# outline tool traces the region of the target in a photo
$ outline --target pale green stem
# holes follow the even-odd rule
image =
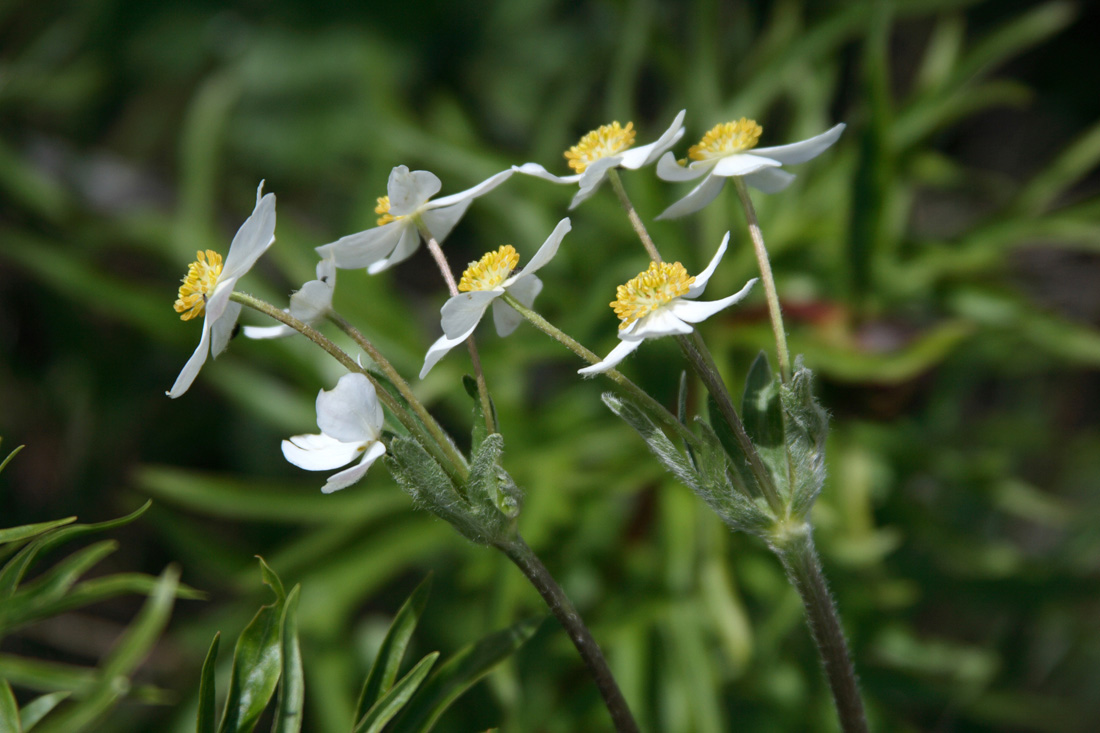
[[[785,383],[789,382],[791,375],[791,366],[785,330],[777,291],[767,251],[752,202],[743,179],[735,176],[732,180],[745,213],[764,288],[777,350],[781,379]]]
[[[350,372],[364,374],[371,382],[380,400],[406,429],[430,452],[434,453],[437,460],[453,477],[457,476],[463,482],[469,473],[464,461],[453,462],[450,456],[445,454],[443,447],[429,434],[425,433],[425,426],[421,425],[389,391],[379,382],[377,378],[329,339],[312,327],[289,314],[289,313],[251,295],[235,291],[230,296],[231,300],[254,309],[269,316],[294,329],[326,351]]]
[[[487,430],[491,434],[497,432],[493,415],[492,404],[476,345],[475,339],[472,334],[467,339],[467,344],[478,389],[483,414]],[[459,293],[456,282],[448,262],[439,244],[420,217],[416,216],[415,221],[421,236],[424,240],[446,283],[451,296],[455,297]]]
[[[379,368],[402,396],[440,447],[449,457],[454,464],[465,466],[466,462],[443,429],[411,390],[410,386],[393,366],[363,334],[337,313],[330,311],[327,317],[357,344]]]
[[[613,168],[608,173],[608,177],[634,229],[650,257],[653,261],[661,262],[662,258],[642,221],[638,215],[623,186],[618,171]]]

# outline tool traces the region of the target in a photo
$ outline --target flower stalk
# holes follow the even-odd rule
[[[608,173],[608,177],[617,196],[642,244],[653,261],[661,262],[662,258],[647,230],[627,194],[617,170],[611,169]]]

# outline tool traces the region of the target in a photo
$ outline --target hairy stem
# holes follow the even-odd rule
[[[613,168],[608,173],[608,177],[634,229],[650,257],[654,261],[661,263],[662,259],[644,224],[638,215],[623,186],[618,171]]]

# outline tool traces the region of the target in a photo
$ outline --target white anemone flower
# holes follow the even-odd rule
[[[300,321],[312,325],[324,318],[331,310],[335,281],[336,267],[333,259],[322,259],[316,266],[316,279],[307,282],[290,296],[290,307],[285,311]],[[245,326],[242,331],[247,338],[256,339],[268,339],[279,338],[299,333],[294,329],[282,323],[269,327]]]
[[[444,333],[429,349],[419,376],[422,380],[439,360],[454,347],[464,342],[473,332],[491,304],[497,334],[503,337],[512,333],[522,320],[522,316],[499,298],[507,293],[529,308],[544,285],[534,273],[549,262],[556,254],[563,238],[571,229],[570,218],[563,218],[523,270],[514,272],[519,262],[519,255],[511,245],[505,245],[468,265],[458,285],[459,294],[448,299],[441,309],[441,322]]]
[[[372,463],[387,451],[380,439],[384,415],[374,387],[367,377],[359,373],[350,373],[341,377],[336,386],[330,391],[320,390],[316,401],[317,421],[321,434],[296,435],[282,442],[282,452],[289,462],[305,470],[322,471],[341,467],[359,458],[358,464],[330,476],[321,490],[325,493],[331,493],[354,484],[363,477]]]
[[[665,181],[686,181],[705,176],[702,182],[684,197],[663,211],[656,219],[676,218],[701,210],[719,195],[728,177],[743,177],[746,184],[765,193],[776,193],[786,188],[795,178],[794,174],[781,170],[781,166],[805,162],[819,155],[837,141],[845,128],[842,122],[820,135],[795,143],[773,147],[755,148],[763,129],[754,121],[742,117],[739,121],[719,124],[706,133],[700,142],[689,149],[688,156],[692,162],[686,166],[680,165],[671,153],[667,153],[657,164],[657,175]]]
[[[681,263],[651,262],[648,269],[617,289],[617,299],[610,304],[621,321],[618,336],[621,342],[599,363],[580,369],[578,373],[587,376],[612,369],[627,356],[639,348],[643,340],[665,336],[690,334],[695,324],[740,301],[747,296],[757,279],[753,278],[737,293],[717,301],[695,301],[703,292],[726,250],[730,236],[727,232],[713,258],[704,270],[697,276],[689,276]]]
[[[481,196],[499,185],[512,175],[512,170],[503,171],[462,192],[431,200],[441,189],[441,180],[430,171],[411,171],[404,165],[393,168],[389,177],[386,196],[379,197],[375,213],[379,214],[377,227],[343,237],[337,241],[315,248],[322,258],[332,258],[340,269],[366,268],[370,274],[376,274],[410,257],[419,247],[421,236],[416,223],[418,218],[437,242],[442,242],[461,218],[474,198]]]
[[[234,236],[223,264],[221,255],[211,250],[197,252],[196,261],[190,264],[173,309],[186,321],[205,314],[199,345],[181,371],[172,387],[166,394],[176,399],[188,390],[209,356],[217,357],[226,347],[235,327],[241,308],[241,304],[229,301],[238,280],[246,273],[273,242],[276,218],[274,194],[262,195],[263,181],[257,188],[256,203],[253,211]]]
[[[568,160],[568,166],[577,172],[573,175],[559,176],[551,174],[541,164],[529,163],[512,167],[515,171],[561,184],[579,183],[579,190],[568,208],[573,209],[594,194],[612,169],[619,167],[634,170],[650,165],[673,146],[684,134],[683,121],[687,110],[681,110],[666,131],[655,141],[644,146],[632,147],[636,133],[631,122],[622,128],[617,121],[600,127],[588,133],[564,155]]]

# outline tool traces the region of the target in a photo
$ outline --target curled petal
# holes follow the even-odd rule
[[[218,319],[210,319],[211,343],[211,356],[216,357],[224,351],[233,334],[242,306],[238,303],[229,302]]]
[[[319,392],[316,403],[318,425],[323,433],[343,442],[361,442],[378,439],[384,416],[373,385],[367,377],[358,372],[343,375],[332,390]]]
[[[584,174],[577,174],[565,176],[556,176],[545,169],[542,165],[535,163],[526,163],[519,166],[513,166],[511,170],[527,175],[533,176],[559,184],[570,184],[579,182]]]
[[[288,337],[298,332],[282,323],[277,325],[268,327],[252,326],[244,326],[242,330],[244,337],[255,340],[262,340]]]
[[[663,180],[675,182],[694,180],[709,172],[711,165],[703,165],[692,167],[680,166],[672,152],[666,152],[657,163],[657,176]]]
[[[165,393],[172,399],[178,398],[188,390],[207,359],[210,349],[210,324],[208,319],[204,319],[200,341],[194,352],[181,371],[171,389]]]
[[[385,446],[379,440],[370,444],[359,464],[330,476],[326,483],[322,488],[322,492],[328,494],[347,487],[361,480],[374,461],[386,452]]]
[[[462,202],[466,202],[487,193],[508,179],[513,173],[512,169],[507,169],[496,174],[474,186],[466,190],[430,201],[425,208],[430,209],[448,207]]]
[[[665,209],[661,214],[655,217],[659,220],[664,219],[677,218],[700,210],[716,198],[724,186],[726,179],[719,176],[709,175],[683,198]]]
[[[567,217],[559,221],[555,228],[522,271],[523,274],[532,274],[549,262],[555,256],[564,237],[571,229],[571,220]],[[510,284],[506,281],[504,285],[507,289]]]
[[[696,301],[681,299],[676,300],[668,306],[669,311],[678,319],[687,323],[698,323],[708,318],[712,315],[744,299],[758,280],[754,278],[747,283],[741,290],[734,294],[722,299],[714,301]]]
[[[727,232],[724,237],[718,249],[704,270],[695,276],[694,282],[684,297],[690,299],[695,298],[702,294],[706,286],[724,255],[726,251],[731,233]]]
[[[233,238],[223,267],[222,278],[239,278],[249,271],[256,261],[274,241],[275,219],[275,196],[271,193],[261,196],[263,181],[257,189],[257,202],[251,215],[246,219]]]
[[[675,308],[679,303],[691,302],[678,299],[671,303],[651,313],[635,322],[634,327],[629,334],[631,340],[639,340],[674,335],[683,335],[690,334],[694,329],[678,317]]]
[[[310,323],[318,320],[331,310],[334,285],[331,277],[328,282],[320,280],[312,280],[304,284],[301,289],[291,295],[289,313],[303,322]]]
[[[781,165],[779,161],[751,153],[740,153],[731,155],[718,159],[713,168],[713,174],[726,177],[743,176],[768,168],[775,168]]]
[[[429,209],[424,211],[421,215],[423,221],[428,230],[438,243],[444,241],[465,213],[473,200],[466,200],[444,208]]]
[[[390,204],[389,213],[394,216],[404,216],[414,213],[427,203],[429,199],[441,190],[441,183],[439,178],[429,171],[410,171],[407,166],[402,165],[393,168],[388,180],[387,190]]]
[[[668,128],[657,140],[650,144],[629,149],[621,154],[620,167],[634,170],[651,164],[680,140],[684,133],[683,121],[687,110],[681,110]]]
[[[529,308],[533,305],[534,300],[544,287],[542,282],[536,275],[523,275],[507,288],[507,292]],[[513,332],[523,318],[515,309],[501,300],[492,300],[494,322],[498,335],[504,337]]]
[[[837,141],[846,127],[845,123],[839,123],[825,132],[814,137],[798,142],[780,146],[761,148],[757,148],[753,152],[776,160],[785,165],[802,163],[818,156]]]
[[[596,364],[578,370],[578,373],[584,376],[590,376],[599,373],[605,372],[613,368],[617,365],[627,356],[637,349],[641,345],[642,339],[636,340],[623,340],[601,361]]]
[[[780,192],[790,185],[796,176],[778,168],[766,168],[744,177],[745,184],[768,194]]]
[[[343,237],[333,242],[314,248],[323,259],[332,259],[339,269],[354,269],[367,268],[389,255],[397,246],[403,234],[409,230],[412,225],[411,220],[402,219],[377,227]]]
[[[423,379],[440,359],[456,346],[464,342],[473,332],[474,328],[470,328],[468,331],[455,338],[449,338],[444,334],[431,345],[426,355],[424,364],[419,375],[419,379]]]
[[[281,442],[282,451],[287,461],[302,469],[314,471],[329,470],[346,465],[360,455],[364,445],[361,441],[343,442],[325,434],[307,434],[294,436]]]
[[[394,248],[381,259],[374,262],[367,267],[367,273],[376,274],[410,257],[418,247],[420,242],[420,235],[411,221],[402,220],[385,225],[404,224],[399,230],[399,236],[396,241]]]
[[[497,298],[502,294],[504,290],[494,290],[490,291],[481,291],[463,292],[448,299],[441,309],[441,324],[445,335],[449,338],[457,338],[459,334],[471,332],[482,318],[491,301]]]

